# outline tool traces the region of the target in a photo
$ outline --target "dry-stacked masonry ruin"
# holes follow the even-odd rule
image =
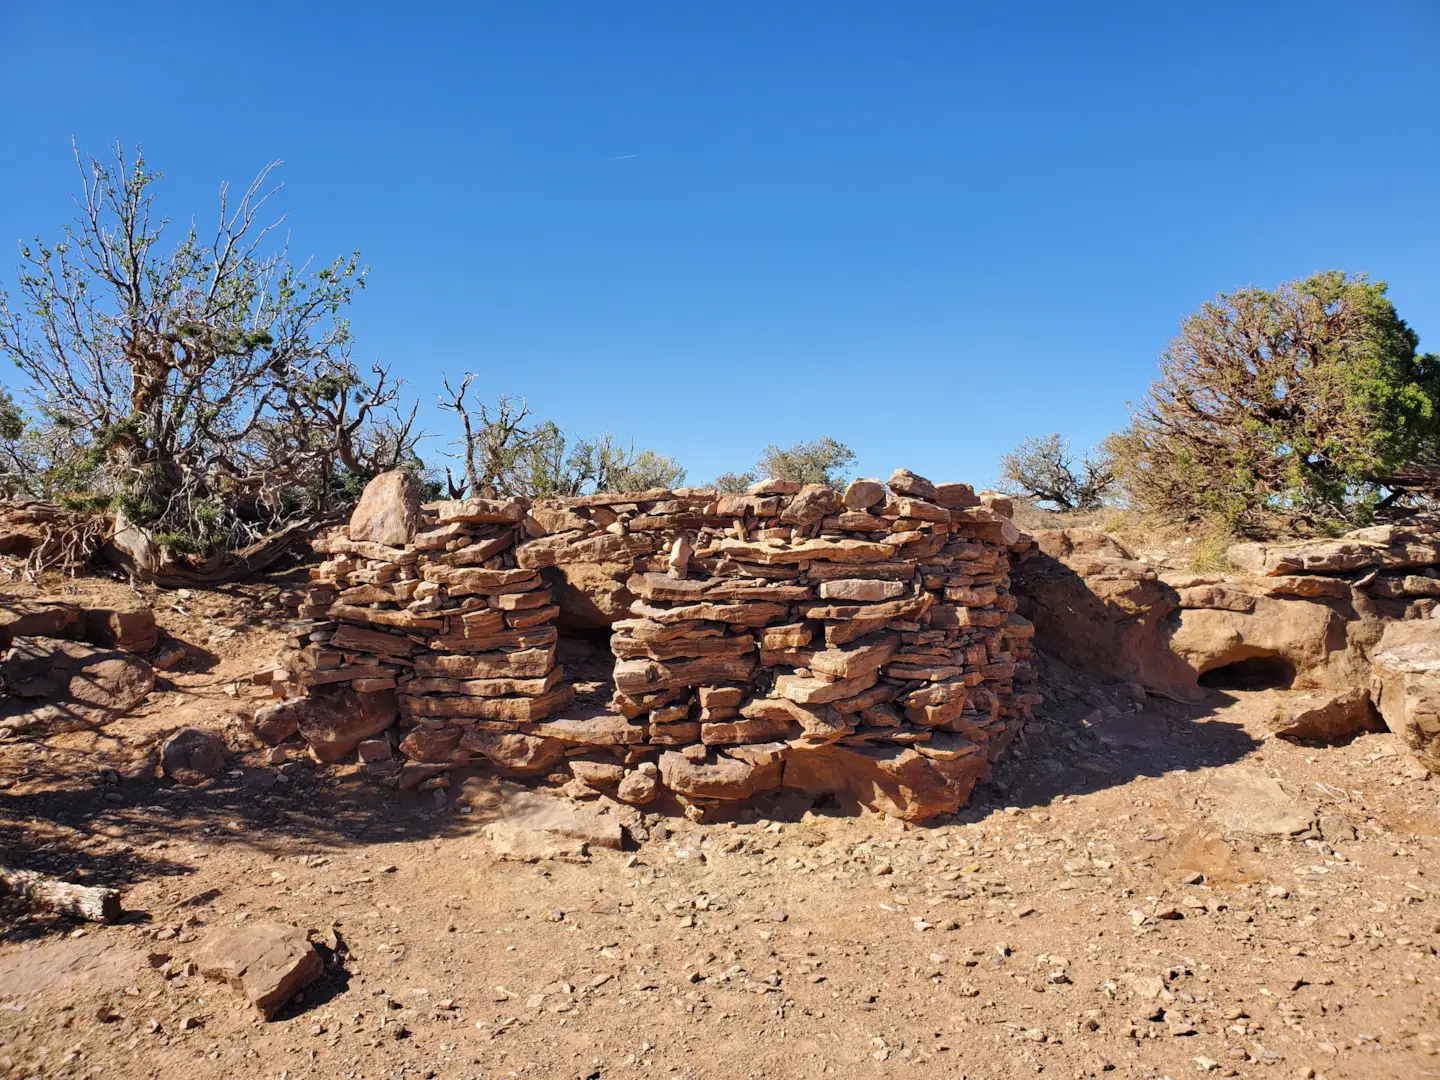
[[[635,805],[667,797],[701,807],[782,786],[814,794],[846,792],[887,813],[918,819],[958,808],[1037,699],[1026,691],[1031,625],[1017,614],[1009,588],[1010,554],[1028,543],[1003,513],[963,484],[936,484],[900,469],[888,481],[856,480],[842,496],[823,486],[769,480],[738,496],[691,489],[602,494],[542,503],[469,499],[420,506],[402,476],[390,473],[371,484],[351,523],[314,542],[327,558],[315,572],[289,649],[275,671],[261,674],[285,700],[260,711],[255,730],[273,742],[298,731],[322,760],[355,752],[405,785],[445,785],[444,771],[479,763],[507,775],[538,775],[598,786]],[[607,704],[580,701],[557,656],[560,589],[581,563],[633,597],[628,615],[612,625],[613,692]]]

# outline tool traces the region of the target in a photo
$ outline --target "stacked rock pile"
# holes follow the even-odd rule
[[[295,648],[271,678],[281,694],[311,700],[272,707],[256,723],[292,720],[313,747],[337,721],[310,718],[316,698],[343,699],[337,712],[372,716],[347,730],[352,744],[383,731],[376,695],[388,695],[404,732],[397,744],[413,778],[481,759],[507,775],[542,773],[644,805],[663,793],[700,808],[783,785],[814,793],[849,792],[869,805],[907,819],[957,809],[1038,698],[1028,691],[1031,625],[1017,614],[1009,588],[1010,554],[1029,542],[1009,521],[1005,500],[979,498],[967,484],[940,484],[900,469],[885,483],[858,479],[842,495],[824,486],[767,480],[736,496],[691,489],[602,494],[538,504],[473,499],[419,506],[395,486],[370,490],[349,527],[315,542],[326,555],[300,612]],[[587,563],[622,569],[632,610],[613,625],[614,691],[608,704],[580,706],[555,659],[557,606],[548,585],[570,566]],[[361,754],[384,757],[388,743]]]
[[[420,506],[413,485],[401,473],[389,473],[371,483],[349,525],[316,539],[311,546],[328,557],[315,570],[290,632],[290,645],[272,671],[259,674],[284,701],[257,713],[256,732],[273,744],[298,731],[321,760],[336,761],[359,749],[363,761],[390,759],[391,743],[377,738],[401,716],[407,729],[398,747],[409,760],[430,764],[462,760],[489,747],[486,737],[544,717],[573,701],[573,689],[557,685],[562,673],[555,663],[555,607],[536,570],[516,567],[514,548],[528,505],[522,500],[468,499]],[[437,770],[411,770],[405,779],[413,781]]]

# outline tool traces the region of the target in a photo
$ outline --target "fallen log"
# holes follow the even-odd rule
[[[121,915],[120,891],[111,888],[76,885],[42,873],[20,869],[12,864],[4,852],[0,850],[0,888],[55,913],[95,922],[112,923]]]

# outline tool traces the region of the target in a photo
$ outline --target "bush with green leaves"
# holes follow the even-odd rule
[[[1269,290],[1249,287],[1217,298],[1184,320],[1180,334],[1162,353],[1161,374],[1125,429],[1105,442],[1128,502],[1155,515],[1184,520],[1213,519],[1242,534],[1269,530],[1329,533],[1371,520],[1385,477],[1419,459],[1433,459],[1440,450],[1440,356],[1418,352],[1418,336],[1397,314],[1383,283],[1331,270]]]
[[[712,483],[716,490],[729,493],[743,492],[747,487],[761,479],[781,479],[807,484],[820,484],[842,491],[846,484],[847,471],[855,460],[855,454],[848,446],[827,436],[808,441],[798,441],[783,449],[774,443],[766,447],[750,471],[721,473]]]
[[[1093,510],[1099,508],[1114,484],[1116,466],[1106,453],[1087,454],[1077,461],[1071,453],[1069,443],[1056,432],[1040,438],[1026,438],[1016,449],[1001,457],[1000,485],[1002,492],[1059,510]]]
[[[111,162],[75,155],[82,176],[77,215],[57,242],[22,244],[15,301],[0,291],[0,353],[15,363],[19,376],[0,411],[0,441],[6,487],[74,505],[117,510],[179,552],[204,553],[242,545],[297,514],[324,513],[353,480],[414,462],[415,414],[397,410],[397,383],[378,364],[366,373],[350,360],[351,332],[344,313],[366,276],[353,254],[315,270],[291,262],[284,246],[270,250],[271,235],[283,220],[264,217],[279,186],[268,186],[277,162],[266,167],[235,201],[222,184],[218,220],[206,235],[193,224],[171,245],[155,200],[160,174],[116,144]]]
[[[446,397],[441,398],[440,407],[457,415],[463,431],[457,445],[464,477],[459,482],[447,468],[448,491],[451,497],[467,496],[490,498],[523,497],[532,499],[570,497],[597,492],[627,492],[680,486],[687,473],[675,458],[648,449],[636,450],[611,433],[595,438],[574,438],[552,421],[534,422],[526,400],[502,394],[492,403],[472,399],[468,393],[478,375],[467,372],[455,386],[445,378]]]

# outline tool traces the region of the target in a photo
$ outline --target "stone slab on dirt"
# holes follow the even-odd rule
[[[588,858],[591,847],[619,850],[623,841],[619,820],[577,803],[510,784],[495,785],[496,799],[491,799],[490,813],[495,819],[485,826],[483,834],[493,853],[502,858],[529,862],[545,860],[582,861]]]
[[[1211,816],[1223,828],[1237,832],[1276,836],[1288,836],[1303,832],[1311,827],[1315,817],[1287,796],[1277,781],[1253,769],[1232,765],[1218,771],[1209,779],[1208,788],[1218,803]]]
[[[256,922],[215,931],[200,944],[192,958],[202,975],[229,983],[269,1018],[298,991],[321,976],[324,962],[303,930],[283,924]]]
[[[98,727],[142,703],[154,688],[154,672],[146,661],[123,651],[98,648],[77,642],[46,637],[22,637],[15,640],[0,665],[0,678],[8,694],[0,706],[0,728],[18,733],[38,730],[48,732],[78,731]]]
[[[1166,745],[1168,728],[1164,717],[1150,712],[1122,713],[1099,716],[1090,723],[1090,730],[1102,744],[1112,749],[1160,750]]]
[[[80,983],[98,986],[112,985],[119,986],[130,980],[145,964],[145,953],[120,945],[107,935],[90,937],[63,939],[0,957],[0,998],[7,999]]]
[[[1381,728],[1372,707],[1369,690],[1362,686],[1342,691],[1309,693],[1283,701],[1277,705],[1271,716],[1271,723],[1277,735],[1310,740],[1334,740]]]

